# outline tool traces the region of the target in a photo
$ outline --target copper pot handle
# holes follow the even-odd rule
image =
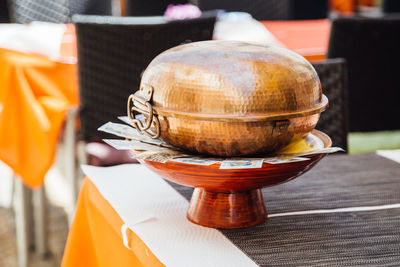
[[[145,134],[154,139],[159,138],[160,134],[160,124],[156,114],[154,114],[153,108],[149,101],[151,100],[152,95],[152,91],[153,91],[151,87],[146,89],[142,88],[134,94],[131,94],[128,99],[127,108],[127,113],[133,127],[135,127],[141,134]],[[144,115],[144,123],[140,120],[135,117],[135,112],[139,113]],[[155,129],[155,132],[151,131],[151,127]],[[143,98],[143,92],[145,95]]]

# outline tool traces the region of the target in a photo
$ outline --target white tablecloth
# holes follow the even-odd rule
[[[29,25],[19,24],[0,24],[0,47],[12,50],[14,50],[30,54],[36,54],[43,55],[51,59],[58,59],[60,55],[60,46],[66,27],[64,24],[60,24],[44,22],[33,22]]]
[[[87,166],[82,166],[83,171],[95,185],[104,198],[109,202],[125,223],[121,230],[124,238],[123,242],[127,247],[126,229],[129,228],[138,235],[160,261],[167,266],[257,266],[253,261],[217,230],[196,225],[186,220],[186,213],[189,202],[184,198],[162,179],[141,165],[137,164],[127,164],[106,168]]]

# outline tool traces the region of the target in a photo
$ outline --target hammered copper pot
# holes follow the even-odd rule
[[[128,113],[135,127],[154,138],[160,138],[173,146],[196,153],[228,157],[235,156],[253,155],[275,151],[289,143],[294,134],[298,134],[303,136],[313,130],[319,118],[319,114],[328,106],[328,100],[322,93],[320,82],[316,72],[309,62],[299,55],[286,49],[272,46],[265,46],[233,41],[204,41],[177,46],[162,53],[151,62],[143,74],[139,91],[129,97],[128,104]],[[144,114],[146,119],[144,123],[135,119],[135,111]]]

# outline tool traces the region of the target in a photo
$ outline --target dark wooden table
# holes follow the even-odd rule
[[[225,235],[257,263],[262,266],[353,266],[357,265],[366,266],[398,265],[400,261],[400,164],[374,154],[362,155],[331,155],[324,158],[320,163],[307,173],[292,181],[281,185],[263,189],[263,194],[270,217],[266,223],[250,228],[220,231]],[[192,189],[171,183],[179,192],[189,199]]]

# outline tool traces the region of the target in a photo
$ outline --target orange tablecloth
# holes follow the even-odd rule
[[[77,63],[65,63],[53,61],[43,56],[27,54],[0,48],[0,101],[2,108],[0,114],[0,160],[6,163],[23,181],[27,186],[36,187],[42,184],[46,173],[53,163],[55,150],[67,109],[78,104]],[[64,46],[62,52],[69,53],[70,59],[75,57],[74,40],[70,45]],[[74,31],[70,26],[69,31]]]
[[[82,186],[78,200],[74,220],[71,226],[67,242],[64,253],[62,267],[72,267],[83,266],[87,267],[94,266],[100,267],[117,266],[121,267],[126,266],[164,266],[154,255],[137,235],[129,230],[127,234],[129,245],[133,250],[130,250],[123,245],[122,240],[121,228],[123,224],[122,220],[107,200],[104,199],[94,184],[87,178],[86,178]]]
[[[310,61],[322,60],[326,58],[328,48],[331,24],[329,20],[325,19],[321,20],[306,20],[284,21],[261,21],[266,28],[283,44],[289,49],[303,56]]]

